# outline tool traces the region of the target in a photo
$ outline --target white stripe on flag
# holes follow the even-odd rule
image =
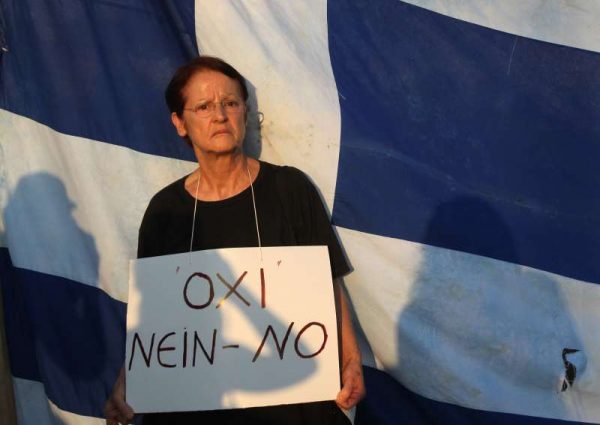
[[[4,183],[1,198],[2,219],[7,230],[5,242],[15,266],[70,279],[101,288],[116,300],[127,301],[128,260],[136,256],[137,232],[145,209],[151,197],[162,187],[194,169],[194,163],[143,154],[123,147],[59,133],[46,126],[24,117],[0,109],[0,126],[3,130],[2,164]]]
[[[43,385],[39,382],[13,377],[17,418],[18,425],[55,425],[49,406],[49,402],[45,394]]]
[[[17,407],[18,425],[105,425],[105,419],[79,415],[62,410],[49,400],[47,398],[45,393],[43,384],[34,381],[13,377]]]
[[[221,57],[234,65],[248,80],[255,89],[258,100],[258,110],[264,114],[261,159],[276,163],[296,166],[315,179],[330,209],[332,208],[337,171],[341,123],[338,97],[328,51],[327,6],[325,0],[314,0],[298,2],[217,2],[196,0],[196,35],[200,52]]]
[[[600,2],[596,0],[512,0],[492,1],[470,0],[402,0],[406,2],[451,17],[509,33],[538,40],[594,51],[600,53]]]
[[[575,421],[600,422],[600,326],[600,286],[481,256],[338,228],[345,247],[351,252],[355,271],[346,279],[355,309],[378,362],[409,389],[431,399],[477,409]],[[561,351],[566,348],[582,350],[566,357],[578,368],[574,386],[561,393],[565,369]]]

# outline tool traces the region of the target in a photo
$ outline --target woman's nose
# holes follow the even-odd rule
[[[227,120],[227,115],[225,111],[225,109],[222,103],[217,101],[214,105],[213,118],[214,120],[219,121],[223,121]]]

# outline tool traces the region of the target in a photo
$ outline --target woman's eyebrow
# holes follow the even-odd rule
[[[220,97],[220,99],[231,97],[239,98],[240,96],[235,93],[227,93]],[[213,98],[198,98],[192,101],[195,102],[195,103],[213,101]]]

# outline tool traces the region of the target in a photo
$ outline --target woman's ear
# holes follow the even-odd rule
[[[174,111],[171,115],[171,119],[172,123],[176,129],[177,132],[180,137],[186,137],[188,134],[186,129],[184,123],[183,119],[178,116]]]

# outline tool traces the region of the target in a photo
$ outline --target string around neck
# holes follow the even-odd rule
[[[246,162],[246,169],[248,176],[249,181],[251,190],[252,200],[256,227],[258,244],[260,255],[261,263],[263,260],[262,245],[261,240],[257,213],[255,197],[252,180],[247,161]]]
[[[195,228],[195,221],[197,209],[198,198],[199,184],[200,184],[201,172],[200,168],[198,168],[198,178],[195,193],[194,209],[193,213],[192,222],[192,226],[190,243],[189,256],[189,261],[191,265],[191,255],[192,251],[193,243]]]
[[[246,169],[250,186],[253,209],[255,221],[257,235],[257,239],[260,255],[260,259],[262,263],[263,260],[262,244],[259,227],[255,196],[251,174],[248,167],[248,163],[246,160]],[[193,214],[189,253],[189,260],[191,265],[191,255],[193,248],[193,244],[198,201],[198,195],[201,176],[201,171],[198,167],[198,178],[195,191],[194,209]]]

